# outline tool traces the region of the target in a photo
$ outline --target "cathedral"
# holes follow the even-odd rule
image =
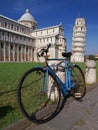
[[[36,62],[38,61],[37,56],[37,52],[41,47],[45,46],[50,43],[54,46],[50,48],[50,54],[49,54],[51,58],[62,58],[61,52],[64,51],[66,51],[66,39],[64,35],[64,31],[63,27],[61,23],[58,25],[47,27],[39,29],[37,27],[37,22],[34,18],[30,13],[28,9],[27,9],[25,13],[16,21],[7,17],[0,15],[0,62],[34,62],[32,61]],[[74,37],[75,37],[72,44],[72,50],[73,54],[72,61],[75,61],[76,57],[82,54],[82,58],[84,55],[85,40],[85,36],[83,33],[84,37],[82,38],[80,35],[83,35],[79,33],[78,34],[74,34],[73,38]],[[78,18],[78,23],[76,20],[75,30],[74,28],[74,33],[78,31],[79,32],[79,28],[81,28],[80,32],[84,30],[85,30],[86,27],[84,27],[86,22],[81,19],[79,20]],[[81,38],[83,39],[82,42],[81,41],[80,42]],[[81,61],[79,58],[79,62],[81,62]],[[81,44],[83,45],[81,47],[80,43]],[[82,50],[81,52],[81,48],[83,48]],[[78,37],[79,35],[79,38],[76,37]],[[78,48],[76,49],[73,48]],[[78,49],[78,54],[77,52]],[[84,43],[83,41],[84,39]],[[77,59],[76,61],[78,61]],[[83,59],[82,60],[83,62]]]
[[[53,26],[47,27],[48,28],[37,29],[37,23],[33,16],[30,13],[28,9],[27,9],[25,13],[18,19],[18,21],[13,20],[4,16],[0,15],[0,61],[9,62],[13,61],[14,63],[15,61],[18,62],[35,61],[36,63],[37,59],[37,49],[50,43],[54,45],[54,46],[50,51],[50,56],[54,58],[55,57],[61,57],[61,55],[60,51],[65,49],[66,47],[66,41],[64,36],[64,32],[63,28],[61,24]],[[55,49],[57,45],[59,49]]]

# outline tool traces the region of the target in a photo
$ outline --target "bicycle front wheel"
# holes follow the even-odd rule
[[[61,97],[59,88],[55,79],[51,73],[46,71],[45,69],[41,68],[34,68],[32,69],[31,69],[24,74],[19,83],[18,90],[18,95],[17,93],[18,98],[18,102],[21,110],[25,117],[34,122],[38,123],[42,123],[51,119],[56,115],[56,112],[58,108],[60,103],[60,99]]]
[[[84,96],[86,93],[86,85],[84,76],[83,72],[79,66],[78,65],[74,65],[72,69],[72,78],[73,84],[76,84],[74,89],[72,90],[74,98],[77,99],[81,99],[83,96],[84,98]]]

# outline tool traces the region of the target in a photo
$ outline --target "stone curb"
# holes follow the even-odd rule
[[[33,126],[37,125],[36,124],[30,121],[25,118],[24,118],[22,119],[21,119],[18,121],[3,129],[1,130],[26,130]]]
[[[39,124],[37,124],[32,122],[25,118],[24,118],[22,119],[21,119],[18,121],[5,128],[1,129],[4,130],[28,130],[28,129],[37,125]],[[87,92],[88,92],[97,87],[98,85],[98,83],[94,83],[96,84],[88,85],[87,86]],[[67,105],[73,101],[74,101],[74,99],[70,97],[67,102],[66,105],[67,103]]]

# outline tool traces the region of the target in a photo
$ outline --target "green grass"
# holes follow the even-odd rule
[[[85,63],[77,63],[75,64],[79,65],[84,73],[85,75],[85,70],[86,68]],[[97,83],[98,81],[98,62],[96,62],[96,71]]]
[[[0,129],[7,126],[12,123],[20,119],[21,117],[22,119],[22,115],[20,111],[18,106],[16,97],[16,93],[18,82],[23,73],[34,66],[39,65],[38,63],[0,63]]]
[[[77,127],[78,126],[82,126],[81,127],[86,124],[85,123],[82,119],[78,119],[76,122]]]
[[[18,83],[19,80],[23,73],[34,66],[39,65],[39,63],[31,63],[27,62],[29,63],[0,63],[0,129],[5,127],[14,122],[15,122],[23,117],[18,106],[16,96],[16,91]],[[77,63],[82,69],[85,73],[85,64],[83,63]],[[98,80],[98,62],[97,64],[97,82]]]
[[[86,69],[85,63],[74,63],[78,65],[79,65],[84,73],[85,73],[85,67]]]

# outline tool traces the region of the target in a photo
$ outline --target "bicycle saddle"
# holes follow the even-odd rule
[[[69,58],[72,54],[71,52],[67,52],[66,54],[66,52],[62,52],[62,56],[65,57]]]

